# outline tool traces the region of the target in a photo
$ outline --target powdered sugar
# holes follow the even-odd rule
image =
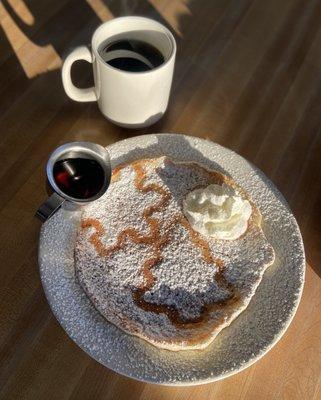
[[[247,305],[257,286],[265,269],[273,260],[274,254],[259,226],[253,222],[243,237],[233,241],[219,240],[198,235],[209,244],[212,256],[224,262],[224,286],[215,279],[219,268],[217,263],[204,260],[201,247],[196,246],[190,238],[189,227],[176,223],[169,230],[168,225],[178,216],[183,218],[182,205],[186,194],[197,187],[206,186],[213,181],[211,174],[198,165],[173,163],[165,157],[141,162],[145,175],[143,181],[145,186],[156,185],[168,193],[169,201],[158,211],[151,215],[158,220],[162,238],[167,238],[168,242],[161,250],[162,259],[150,270],[155,281],[144,293],[143,298],[146,302],[172,308],[178,311],[181,320],[192,321],[201,319],[204,308],[210,305],[225,302],[232,296],[227,285],[232,285],[239,294],[239,301],[232,306],[227,304],[215,309],[201,326],[195,325],[188,329],[184,326],[178,326],[162,312],[158,313],[147,311],[133,301],[133,292],[144,284],[145,280],[143,266],[145,261],[153,257],[153,244],[138,245],[127,239],[125,244],[121,249],[106,255],[99,254],[90,240],[96,228],[91,227],[80,230],[76,250],[76,271],[81,284],[97,308],[107,319],[126,331],[143,337],[159,346],[171,349],[202,348],[210,342],[224,326],[228,325]],[[101,240],[105,246],[113,245],[120,233],[125,229],[132,228],[141,236],[149,233],[144,211],[161,201],[163,195],[153,192],[143,192],[136,187],[136,177],[133,164],[122,169],[103,198],[85,207],[82,216],[83,221],[95,219],[100,223],[106,233]],[[213,333],[204,337],[204,333],[210,329]]]

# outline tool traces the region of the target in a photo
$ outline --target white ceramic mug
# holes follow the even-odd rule
[[[65,59],[62,70],[62,79],[64,88],[68,96],[73,100],[82,102],[97,101],[101,111],[106,118],[118,125],[130,128],[136,128],[148,126],[160,119],[167,109],[171,86],[176,52],[176,44],[172,33],[164,26],[156,21],[142,17],[131,16],[117,18],[102,24],[96,30],[93,35],[90,50],[85,46],[78,47]],[[101,45],[116,36],[127,32],[131,39],[141,40],[156,47],[162,54],[165,60],[160,66],[145,72],[129,72],[115,68],[104,61],[98,51]],[[93,70],[95,86],[84,89],[78,88],[72,83],[70,72],[72,64],[78,60],[85,60],[93,64]]]

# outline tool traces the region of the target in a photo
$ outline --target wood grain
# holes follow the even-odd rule
[[[79,0],[0,0],[0,155],[1,159],[0,180],[0,263],[1,267],[0,294],[0,399],[135,399],[144,400],[230,399],[299,399],[316,400],[321,398],[321,175],[321,25],[321,0],[272,0],[264,2],[259,0],[135,0],[131,1]],[[53,317],[42,291],[37,267],[37,248],[40,223],[32,217],[38,205],[46,198],[44,168],[48,154],[58,145],[66,141],[89,140],[106,145],[129,136],[147,132],[180,132],[210,139],[238,152],[262,169],[283,192],[295,214],[303,234],[308,262],[305,289],[297,315],[283,338],[263,359],[241,373],[217,383],[188,388],[163,387],[141,383],[121,376],[106,369],[91,359],[71,341]],[[144,14],[169,26],[177,37],[178,55],[169,110],[162,120],[150,128],[133,132],[113,126],[104,119],[94,103],[73,103],[63,92],[59,69],[63,58],[74,46],[90,42],[91,33],[100,22],[119,15]],[[81,63],[73,69],[75,80],[84,88],[92,79],[89,65]]]

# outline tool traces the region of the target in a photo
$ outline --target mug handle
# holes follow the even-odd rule
[[[44,222],[52,216],[62,205],[65,201],[65,199],[57,194],[58,193],[53,193],[47,200],[47,201],[42,204],[38,209],[35,215],[37,218],[41,220],[41,222]]]
[[[68,55],[63,64],[62,71],[62,80],[64,89],[67,95],[73,100],[80,102],[87,102],[96,101],[97,99],[94,87],[91,87],[82,89],[78,88],[72,83],[70,71],[73,63],[78,60],[84,60],[90,63],[93,63],[91,51],[85,46],[81,46],[76,48]]]

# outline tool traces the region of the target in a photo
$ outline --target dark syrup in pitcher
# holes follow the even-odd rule
[[[103,187],[105,176],[102,166],[96,161],[92,159],[80,158],[68,158],[57,161],[54,165],[53,172],[54,179],[60,190],[69,196],[78,199],[88,199],[96,195]]]

